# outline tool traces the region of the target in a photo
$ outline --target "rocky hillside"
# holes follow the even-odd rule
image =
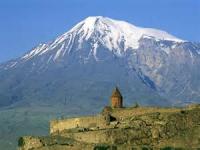
[[[132,108],[112,109],[108,109],[104,110],[101,114],[102,115],[108,114],[114,118],[108,121],[104,129],[84,128],[78,127],[73,129],[69,129],[62,132],[43,137],[30,137],[32,136],[21,137],[19,140],[19,148],[22,150],[27,150],[31,149],[44,150],[50,149],[61,150],[70,150],[74,149],[79,150],[85,149],[86,150],[108,150],[115,149],[113,150],[136,149],[171,149],[175,148],[180,149],[196,149],[200,148],[200,105],[192,105],[185,108],[162,108],[142,107]]]

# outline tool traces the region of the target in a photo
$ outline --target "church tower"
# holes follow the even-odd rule
[[[123,106],[123,98],[118,88],[117,87],[113,90],[111,98],[111,107],[114,108],[122,108]]]

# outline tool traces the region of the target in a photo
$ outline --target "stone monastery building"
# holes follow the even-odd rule
[[[123,97],[120,92],[118,88],[116,87],[113,91],[111,97],[110,96],[111,105],[104,108],[102,113],[98,115],[94,116],[91,116],[76,118],[54,120],[50,121],[50,132],[51,134],[55,134],[71,129],[81,129],[79,128],[86,129],[90,129],[88,130],[95,129],[103,129],[107,128],[110,124],[112,122],[113,124],[113,122],[117,123],[118,117],[117,119],[117,114],[116,116],[112,114],[111,115],[111,110],[116,109],[122,109],[123,107]]]

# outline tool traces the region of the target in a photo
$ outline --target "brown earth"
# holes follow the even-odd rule
[[[85,150],[117,150],[150,149],[168,149],[172,148],[181,149],[200,149],[200,105],[191,105],[185,108],[158,108],[148,107],[126,108],[122,108],[116,109],[106,108],[100,115],[105,118],[105,124],[99,128],[90,127],[86,128],[79,127],[63,130],[60,132],[55,132],[48,136],[42,137],[33,137],[29,136],[25,137],[21,137],[19,140],[19,150],[34,150],[42,150]]]

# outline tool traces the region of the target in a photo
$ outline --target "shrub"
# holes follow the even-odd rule
[[[18,146],[20,147],[24,146],[25,143],[24,142],[23,137],[20,137],[18,140]]]
[[[159,149],[161,150],[174,150],[174,148],[170,147],[165,147],[163,148]]]
[[[98,145],[94,147],[94,150],[117,150],[117,147],[116,146],[102,145]]]
[[[184,150],[181,148],[175,148],[168,146],[160,149],[161,150]]]

